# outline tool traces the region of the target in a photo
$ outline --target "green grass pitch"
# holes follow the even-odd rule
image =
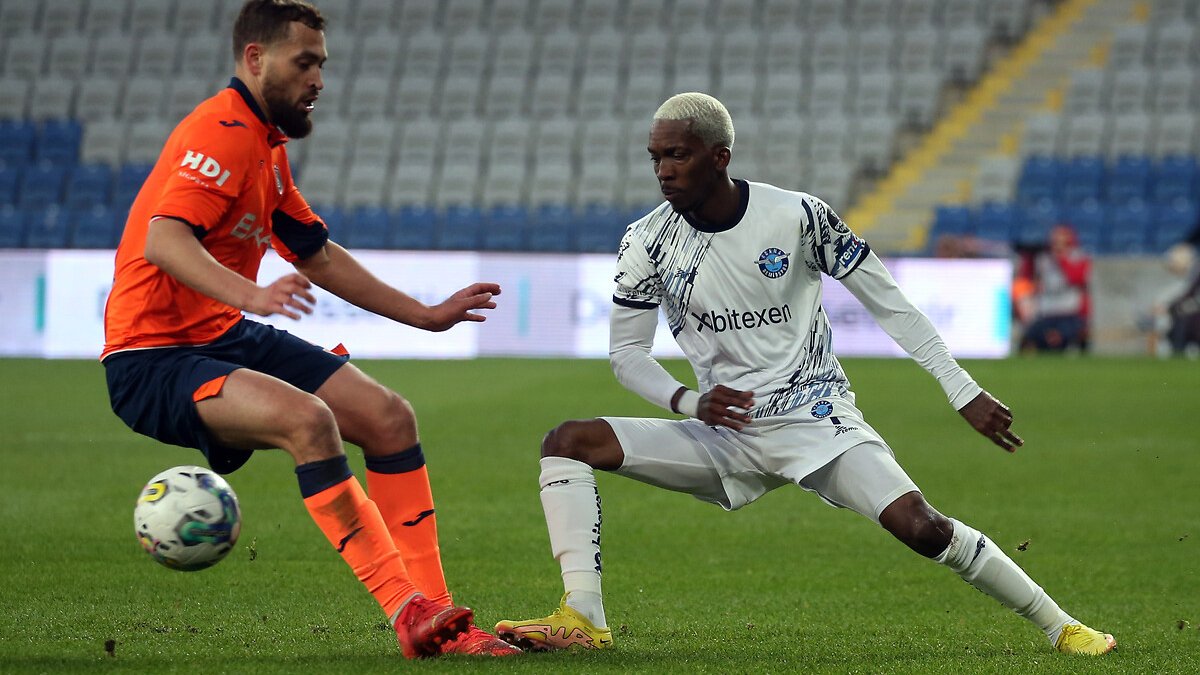
[[[93,362],[0,360],[0,672],[363,673],[478,671],[513,672],[1200,673],[1200,374],[1196,362],[1044,358],[968,363],[974,377],[1012,407],[1027,446],[1010,457],[978,436],[949,408],[935,382],[907,360],[846,360],[860,405],[935,507],[988,533],[1071,613],[1119,638],[1119,652],[1095,661],[1052,654],[1040,632],[941,568],[909,552],[873,525],[797,489],[783,487],[735,514],[614,476],[602,475],[607,610],[618,648],[604,653],[532,654],[501,662],[455,659],[405,663],[380,612],[305,514],[288,457],[277,451],[263,452],[230,478],[244,509],[241,539],[230,557],[212,570],[180,574],[155,565],[136,543],[132,529],[133,504],[144,481],[165,467],[202,461],[195,451],[159,445],[126,429],[108,408],[101,366]],[[440,362],[359,362],[363,369],[407,396],[416,407],[437,501],[445,567],[458,600],[476,608],[480,624],[543,615],[555,606],[562,591],[536,492],[538,444],[544,432],[564,419],[601,415],[656,415],[659,411],[619,387],[603,361],[481,360]],[[352,465],[361,477],[361,456],[351,448]],[[668,366],[683,378],[687,364],[671,362]]]

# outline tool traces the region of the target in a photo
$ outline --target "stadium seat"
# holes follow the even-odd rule
[[[113,192],[112,207],[119,212],[124,212],[128,210],[153,168],[153,164],[124,164],[118,171],[116,184]]]
[[[35,124],[29,121],[17,120],[0,120],[0,162],[10,167],[21,167],[32,161],[37,137],[37,128]]]
[[[1025,247],[1044,246],[1048,241],[1050,229],[1061,222],[1059,207],[1051,199],[1042,199],[1033,203],[1020,207],[1017,214],[1018,220],[1014,229],[1014,245]]]
[[[939,103],[942,84],[942,78],[940,72],[932,71],[910,71],[900,74],[900,84],[897,102],[897,110],[903,123],[908,126],[918,129],[928,129],[932,125],[935,118],[939,113]]]
[[[1153,122],[1151,117],[1145,112],[1140,111],[1115,115],[1110,118],[1110,135],[1108,151],[1109,158],[1116,158],[1149,155],[1151,148],[1151,139]]]
[[[1166,69],[1191,63],[1194,57],[1197,30],[1195,25],[1186,21],[1178,21],[1158,26],[1148,46],[1148,62],[1157,69]]]
[[[124,82],[120,79],[101,74],[94,74],[80,82],[74,106],[74,118],[85,124],[95,121],[113,120],[117,117],[123,94]]]
[[[95,36],[91,56],[91,69],[93,75],[100,74],[123,79],[128,77],[131,71],[135,49],[135,41],[131,40],[128,35],[119,30],[109,32],[104,32]]]
[[[571,250],[574,245],[573,241],[578,217],[571,208],[560,204],[547,204],[537,209],[528,236],[528,249],[533,251],[552,252],[561,252]]]
[[[61,201],[67,168],[46,163],[29,166],[23,171],[19,188],[18,205],[25,209],[39,209],[58,204]]]
[[[985,203],[980,206],[976,219],[976,236],[980,238],[995,242],[1008,243],[1013,240],[1017,216],[1017,208],[1007,203]]]
[[[132,0],[128,14],[128,31],[134,35],[141,35],[151,32],[168,30],[173,7],[177,3],[158,0]]]
[[[456,204],[446,208],[441,215],[438,231],[437,242],[437,248],[444,250],[475,250],[479,248],[480,235],[480,229],[483,225],[484,215],[481,210],[473,206],[465,204]]]
[[[24,244],[25,223],[26,217],[24,212],[13,205],[0,204],[0,249],[10,249],[21,248]]]
[[[80,152],[80,162],[85,163],[98,163],[116,167],[123,163],[127,130],[126,125],[122,122],[112,119],[87,122],[84,128]]]
[[[593,204],[585,207],[579,218],[576,230],[576,250],[587,253],[615,253],[626,228],[631,221],[629,213],[606,204]],[[632,218],[639,218],[645,213],[639,213]]]
[[[70,226],[69,211],[55,204],[40,208],[32,208],[26,210],[28,220],[25,235],[25,247],[35,249],[59,249],[66,248],[70,239]]]
[[[1200,212],[1195,201],[1188,198],[1179,198],[1152,207],[1152,227],[1148,245],[1149,252],[1157,254],[1164,252],[1172,246],[1185,240],[1195,231],[1200,220]]]
[[[43,122],[37,141],[34,156],[35,162],[46,162],[66,166],[75,164],[79,157],[79,151],[82,135],[82,128],[79,123],[68,119],[53,119]]]
[[[1104,162],[1100,157],[1092,156],[1076,156],[1067,162],[1062,180],[1060,197],[1065,203],[1075,205],[1087,201],[1096,201],[1102,197],[1102,187],[1105,170]]]
[[[1146,23],[1131,23],[1122,24],[1114,31],[1112,40],[1109,45],[1108,58],[1108,65],[1111,69],[1119,71],[1126,68],[1139,66],[1144,63],[1149,28]]]
[[[98,249],[105,249],[114,247],[118,240],[120,232],[118,228],[118,214],[112,209],[106,206],[96,206],[88,209],[74,210],[69,217],[74,221],[75,225],[71,246],[75,248]]]
[[[1091,156],[1102,156],[1106,154],[1108,142],[1107,115],[1102,112],[1086,112],[1066,116],[1062,150],[1068,157]]]
[[[525,208],[517,205],[500,205],[490,209],[485,213],[481,229],[480,246],[483,250],[506,251],[522,250],[526,245],[526,237],[529,226],[529,215]]]
[[[972,83],[978,79],[985,65],[987,40],[985,31],[982,27],[972,24],[965,24],[949,28],[945,33],[942,64],[945,74],[955,83]]]
[[[409,250],[426,250],[435,248],[435,239],[437,220],[437,216],[434,211],[422,205],[412,205],[401,207],[390,212],[393,229],[392,244],[394,248]]]
[[[87,3],[82,21],[82,28],[85,33],[93,35],[117,32],[122,30],[129,4],[129,0],[107,0],[103,2]]]
[[[68,35],[61,35],[51,40],[46,64],[46,71],[50,74],[74,80],[81,79],[88,67],[90,54],[91,42],[88,36],[73,33]]]
[[[1138,255],[1146,252],[1150,241],[1151,221],[1151,211],[1145,201],[1139,198],[1133,198],[1109,206],[1106,212],[1105,228],[1107,232],[1107,244],[1102,252],[1115,255]]]
[[[21,170],[16,167],[7,166],[0,162],[0,206],[9,205],[14,205],[16,202]]]
[[[1075,230],[1080,247],[1085,251],[1091,254],[1103,253],[1107,246],[1105,234],[1105,213],[1101,203],[1096,199],[1090,198],[1066,208],[1061,219]]]
[[[75,97],[76,85],[75,80],[59,76],[48,75],[34,80],[28,114],[30,118],[39,122],[52,119],[63,119],[71,117]]]
[[[1062,179],[1066,172],[1066,167],[1063,161],[1050,156],[1040,155],[1032,155],[1027,158],[1022,168],[1017,188],[1017,200],[1022,203],[1028,204],[1047,199],[1053,200],[1059,197]]]
[[[940,204],[935,207],[934,217],[930,232],[929,240],[932,244],[943,235],[956,236],[971,235],[975,234],[975,224],[971,209],[964,205],[956,205]]]
[[[1145,199],[1148,195],[1152,166],[1149,159],[1143,156],[1124,156],[1118,158],[1109,166],[1105,180],[1105,197],[1111,203],[1118,204],[1136,199],[1141,200]]]
[[[7,76],[20,78],[29,81],[41,76],[44,68],[46,47],[47,41],[34,31],[24,33],[18,33],[3,40],[6,44],[0,45],[0,68]],[[18,3],[6,2],[0,8],[6,7]]]
[[[82,164],[71,168],[66,184],[64,204],[67,208],[79,210],[88,209],[100,205],[107,206],[110,201],[114,179],[111,167],[101,164]]]
[[[346,240],[351,247],[362,249],[386,249],[391,247],[391,227],[390,214],[385,209],[379,206],[362,206],[353,210],[346,220]]]
[[[1019,167],[1019,163],[1016,158],[1005,155],[994,154],[985,156],[979,160],[977,172],[972,184],[972,198],[976,203],[999,202],[1007,203],[1013,200]]]
[[[1196,158],[1188,156],[1168,156],[1160,160],[1155,167],[1151,182],[1151,196],[1154,201],[1166,203],[1179,199],[1194,199],[1197,192],[1197,187],[1200,170]]]

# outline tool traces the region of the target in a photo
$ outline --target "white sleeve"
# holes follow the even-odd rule
[[[983,390],[951,356],[944,342],[930,321],[904,294],[877,256],[872,252],[850,273],[839,280],[863,305],[887,334],[927,371],[937,379],[953,407],[958,410],[975,398]]]
[[[610,318],[610,362],[616,378],[623,386],[660,407],[671,410],[671,400],[678,389],[685,386],[664,369],[658,361],[651,356],[651,350],[658,323],[658,308],[635,308],[613,303]],[[699,394],[689,389],[678,402],[679,413],[695,417]]]

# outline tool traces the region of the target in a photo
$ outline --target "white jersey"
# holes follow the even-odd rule
[[[853,233],[823,201],[809,194],[784,190],[763,183],[735,181],[742,193],[742,207],[731,223],[707,229],[689,222],[666,202],[628,228],[619,248],[614,303],[641,310],[660,306],[678,343],[694,369],[701,392],[720,384],[755,393],[754,418],[781,415],[803,403],[831,395],[847,396],[850,384],[831,349],[832,333],[821,303],[821,273],[840,279],[855,269],[870,254],[867,243]]]

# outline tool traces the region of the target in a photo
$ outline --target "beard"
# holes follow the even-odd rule
[[[262,95],[267,107],[268,118],[289,138],[300,139],[309,135],[312,130],[312,123],[306,111],[298,109],[294,103],[288,101],[281,87],[275,85],[270,79],[264,80]]]

